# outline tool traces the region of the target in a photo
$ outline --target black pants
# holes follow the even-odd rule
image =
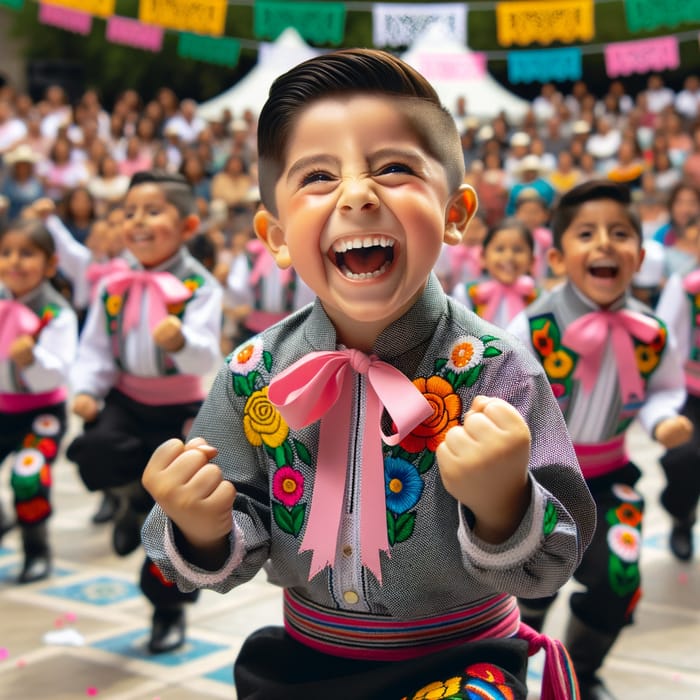
[[[687,416],[694,426],[694,431],[691,440],[684,444],[667,451],[660,461],[666,475],[666,485],[661,495],[661,502],[664,508],[673,516],[682,520],[692,518],[696,511],[700,494],[700,397],[689,395],[682,411],[683,415]]]
[[[640,575],[641,531],[644,508],[644,500],[641,494],[633,487],[640,475],[638,468],[631,463],[609,476],[586,481],[596,504],[597,521],[593,539],[572,577],[586,588],[572,594],[569,603],[573,614],[591,627],[607,634],[616,634],[625,626],[633,622],[633,613],[640,596]],[[523,607],[530,611],[546,611],[557,597],[522,600]]]
[[[139,518],[144,518],[152,505],[152,499],[140,485],[142,473],[154,450],[163,442],[174,437],[185,439],[189,421],[195,417],[202,402],[157,406],[144,405],[113,389],[105,399],[105,405],[95,421],[86,423],[84,433],[76,438],[67,449],[67,457],[77,463],[80,475],[86,487],[92,491],[107,489],[129,489],[128,508]],[[142,592],[155,607],[170,607],[195,600],[198,592],[182,594],[174,584],[164,578],[153,562],[146,558],[142,567],[140,581]]]
[[[234,672],[238,700],[306,700],[312,698],[332,698],[336,700],[394,700],[424,698],[429,691],[427,697],[459,699],[506,697],[521,700],[526,699],[527,643],[519,639],[506,639],[469,643],[410,660],[394,662],[384,662],[347,659],[318,652],[294,640],[280,627],[267,627],[253,633],[245,642],[235,663]]]
[[[60,444],[66,430],[66,417],[65,402],[50,406],[18,413],[8,413],[0,412],[0,465],[7,456],[14,453],[12,464],[11,480],[17,521],[20,526],[26,526],[38,524],[48,519],[52,511],[50,500],[51,474],[52,465],[58,455]]]

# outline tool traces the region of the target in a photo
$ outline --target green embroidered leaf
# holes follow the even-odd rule
[[[294,531],[294,525],[292,513],[287,508],[282,505],[277,503],[273,503],[273,516],[276,523],[280,529],[289,534],[296,536],[297,532]]]
[[[247,376],[247,381],[250,393],[251,395],[255,391],[256,383],[260,376],[257,371],[251,371]]]
[[[397,451],[396,456],[407,461],[411,462],[414,457],[414,455],[408,452],[403,448],[399,445],[397,447]]]
[[[435,361],[435,373],[437,374],[444,368],[447,363],[447,359],[445,358],[440,358]]]
[[[397,517],[396,521],[395,542],[402,542],[407,540],[413,533],[416,517],[414,513],[403,513]]]
[[[490,335],[485,335],[480,337],[480,340],[485,344],[493,341],[498,339],[497,337]]]
[[[278,467],[280,467],[291,464],[291,462],[287,461],[286,451],[284,448],[286,441],[280,446],[274,448],[274,458],[276,463]]]
[[[450,370],[448,370],[444,375],[445,380],[447,381],[454,387],[455,384],[457,380],[457,375],[454,371]]]
[[[233,374],[233,387],[234,391],[238,396],[245,397],[249,397],[251,394],[247,380],[247,378],[237,374]]]
[[[502,351],[495,347],[491,346],[484,349],[483,358],[490,358],[495,357],[502,354]]]
[[[294,461],[294,454],[288,440],[285,440],[281,447],[282,447],[284,454],[285,464],[289,465],[293,465]]]
[[[295,439],[293,439],[294,448],[300,460],[305,464],[312,467],[312,459],[310,454],[308,450],[304,444]]]
[[[609,560],[609,579],[612,590],[620,597],[626,596],[634,592],[638,588],[640,581],[639,567],[637,563],[633,563],[626,565],[616,555],[611,554]]]
[[[395,516],[388,510],[386,511],[387,517],[387,528],[388,542],[392,547],[395,543],[396,529],[396,525]]]
[[[276,454],[276,450],[263,442],[262,445],[264,450],[271,458],[275,459]]]
[[[429,450],[425,450],[422,455],[419,462],[418,466],[418,470],[420,474],[424,474],[426,472],[432,467],[435,462],[435,456],[433,452]]]
[[[272,367],[272,363],[273,359],[271,354],[267,351],[263,351],[262,356],[264,365],[267,371],[270,372]]]
[[[555,529],[558,519],[557,509],[552,501],[548,501],[544,514],[543,523],[543,532],[546,537]]]
[[[483,365],[477,365],[469,372],[467,377],[465,381],[466,386],[470,387],[474,385],[478,379],[483,369]]]
[[[304,503],[300,503],[293,507],[292,507],[290,512],[291,518],[292,533],[295,537],[298,536],[303,524],[305,516],[306,504]]]
[[[615,525],[621,523],[616,513],[616,509],[612,509],[607,511],[606,516],[606,522],[611,525]]]

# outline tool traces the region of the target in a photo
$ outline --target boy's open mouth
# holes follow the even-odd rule
[[[347,278],[355,280],[361,280],[379,277],[388,270],[394,259],[394,249],[395,241],[384,236],[367,236],[360,238],[349,238],[336,241],[328,253],[330,259]]]
[[[588,269],[590,274],[595,277],[603,279],[610,279],[615,278],[618,272],[618,266],[611,262],[602,262],[600,263],[592,263]]]

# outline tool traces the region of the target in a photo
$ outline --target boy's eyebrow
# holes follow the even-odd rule
[[[290,168],[287,174],[287,181],[290,181],[295,175],[301,171],[306,171],[315,167],[332,166],[339,167],[340,161],[336,158],[327,154],[314,154],[314,155],[303,157],[297,160]]]

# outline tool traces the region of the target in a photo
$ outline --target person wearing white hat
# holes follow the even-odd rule
[[[6,154],[3,161],[7,167],[7,172],[0,191],[7,199],[7,208],[6,217],[9,221],[18,217],[24,207],[29,205],[44,194],[44,188],[36,173],[36,165],[40,158],[28,144],[21,144]]]
[[[544,201],[549,208],[553,202],[557,191],[545,176],[545,170],[540,157],[535,154],[530,154],[521,159],[517,169],[518,180],[510,189],[508,200],[506,207],[506,214],[511,217],[515,212],[516,203],[518,196],[523,189],[534,189],[537,193]]]

